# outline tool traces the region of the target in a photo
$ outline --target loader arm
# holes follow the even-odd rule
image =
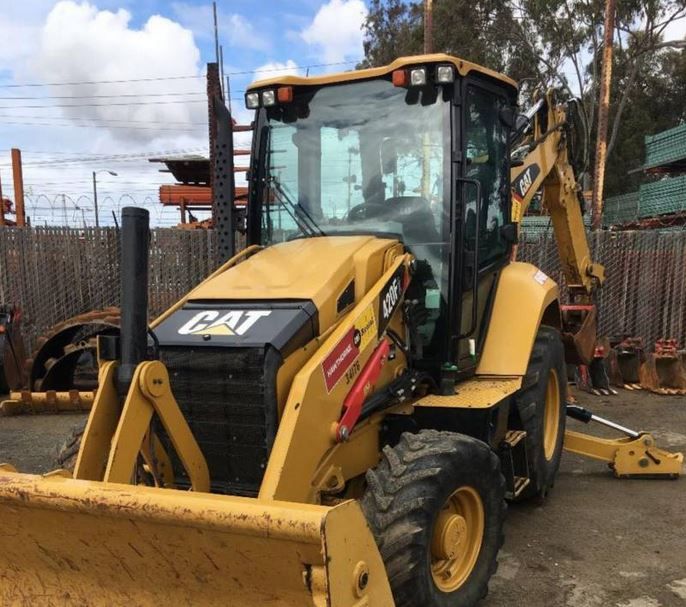
[[[542,189],[543,205],[550,215],[554,231],[562,267],[572,296],[589,302],[594,289],[602,284],[604,277],[604,267],[592,260],[583,220],[582,210],[578,195],[579,190],[569,158],[565,128],[567,116],[564,106],[555,103],[552,91],[548,91],[532,119],[531,133],[523,143],[527,149],[525,157],[511,170],[512,204],[512,217],[515,222],[520,223],[537,192]]]

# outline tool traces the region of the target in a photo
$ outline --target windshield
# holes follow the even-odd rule
[[[372,80],[307,90],[297,95],[292,103],[267,109],[267,137],[265,154],[266,188],[262,200],[262,242],[268,244],[305,236],[361,232],[391,234],[401,238],[407,246],[437,244],[442,230],[446,169],[444,149],[449,140],[447,103],[441,88],[420,91],[395,87],[388,80]]]
[[[257,127],[262,133],[264,188],[261,198],[261,241],[265,245],[303,237],[368,233],[400,239],[421,264],[416,282],[421,284],[421,299],[425,304],[425,319],[420,329],[421,339],[428,349],[437,349],[441,331],[435,331],[436,323],[445,305],[448,288],[450,170],[450,96],[452,87],[398,88],[387,80],[370,80],[306,90],[295,96],[293,103],[268,108]]]

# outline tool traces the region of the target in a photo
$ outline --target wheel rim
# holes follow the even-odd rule
[[[555,369],[550,369],[546,390],[545,403],[543,443],[544,441],[544,452],[546,460],[550,461],[553,457],[557,444],[560,410],[559,381],[557,373]]]
[[[434,527],[431,548],[431,572],[435,584],[442,592],[452,592],[458,589],[470,575],[478,558],[484,534],[485,517],[483,503],[477,491],[471,487],[461,487],[450,496],[439,514]]]

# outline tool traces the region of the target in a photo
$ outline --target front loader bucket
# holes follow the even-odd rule
[[[14,473],[7,465],[0,472],[0,605],[197,605],[301,607],[393,606],[391,593],[379,553],[358,504],[352,500],[333,507],[308,505],[135,486],[75,480],[54,474],[43,477]]]

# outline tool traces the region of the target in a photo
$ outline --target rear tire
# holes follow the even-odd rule
[[[503,524],[505,513],[505,485],[498,458],[486,444],[474,438],[450,432],[424,430],[416,434],[404,433],[395,448],[385,447],[380,465],[367,473],[367,489],[360,503],[379,546],[397,607],[470,607],[477,604],[487,593],[489,580],[497,568],[497,554],[503,542]]]
[[[534,344],[525,379],[525,388],[520,391],[515,399],[516,408],[519,418],[517,425],[526,431],[526,448],[530,483],[515,501],[535,498],[543,499],[554,485],[562,454],[566,416],[565,410],[567,393],[566,368],[564,358],[564,350],[558,330],[541,325]]]

